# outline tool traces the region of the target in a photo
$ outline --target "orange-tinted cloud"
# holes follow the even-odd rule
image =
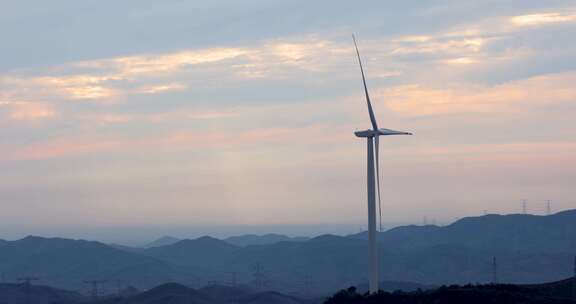
[[[535,77],[494,86],[466,86],[442,88],[428,87],[417,85],[403,85],[377,91],[379,95],[385,100],[388,107],[395,111],[410,115],[428,115],[449,113],[474,112],[516,111],[527,105],[533,106],[543,105],[551,103],[572,102],[576,101],[576,91],[573,86],[576,81],[576,73],[569,72]]]
[[[6,101],[4,102],[0,102],[0,106],[7,107],[8,109],[8,117],[13,120],[22,121],[34,121],[53,118],[57,115],[56,111],[49,104],[37,102],[13,101]]]
[[[576,14],[554,13],[534,13],[536,14],[521,15],[510,18],[511,23],[516,26],[539,26],[549,24],[557,23],[576,22]]]

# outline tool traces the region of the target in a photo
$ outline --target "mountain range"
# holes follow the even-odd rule
[[[576,277],[564,280],[542,284],[524,285],[495,284],[479,285],[475,284],[443,286],[426,290],[383,292],[368,297],[364,292],[353,287],[342,290],[334,295],[309,299],[273,291],[257,291],[248,286],[242,285],[209,285],[202,288],[196,289],[177,283],[165,283],[142,292],[135,291],[132,287],[130,293],[116,293],[94,298],[74,292],[58,289],[52,287],[21,284],[0,284],[0,304],[18,304],[22,303],[35,304],[169,304],[276,304],[365,303],[531,303],[548,304],[553,303],[562,304],[574,303],[569,299],[574,299],[573,289],[576,285]]]
[[[288,241],[299,242],[306,241],[310,239],[309,237],[290,237],[285,235],[279,234],[270,233],[270,234],[259,235],[253,234],[248,234],[228,237],[222,240],[230,244],[238,246],[261,245],[267,245],[276,243],[284,241]],[[144,248],[160,247],[162,246],[171,245],[180,241],[184,239],[175,238],[171,236],[163,236],[145,245]]]
[[[85,288],[84,280],[104,279],[146,290],[166,282],[177,282],[188,286],[201,287],[215,282],[247,284],[256,290],[276,290],[286,294],[320,296],[351,285],[360,286],[366,282],[367,250],[366,233],[347,236],[324,235],[306,240],[283,240],[261,244],[232,243],[207,236],[195,239],[185,239],[170,244],[135,249],[89,241],[54,238],[29,237],[14,241],[0,241],[0,271],[7,280],[13,281],[22,276],[33,275],[39,277],[43,284],[74,290]],[[574,256],[576,252],[576,209],[547,216],[539,216],[519,214],[509,215],[490,215],[464,218],[447,226],[402,226],[379,233],[381,278],[385,290],[400,285],[404,289],[425,288],[445,284],[491,281],[493,276],[492,258],[497,260],[497,275],[499,282],[532,283],[558,280],[571,275]]]

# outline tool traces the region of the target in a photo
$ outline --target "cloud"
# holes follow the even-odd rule
[[[188,87],[187,86],[180,83],[167,83],[169,84],[164,84],[141,87],[135,91],[143,94],[155,94],[174,91],[180,91],[184,90]]]
[[[57,116],[56,111],[49,105],[44,103],[36,102],[14,101],[0,101],[0,107],[8,107],[8,117],[13,120],[18,121],[35,121],[49,119],[53,118]]]
[[[445,60],[444,62],[451,65],[465,65],[477,63],[479,62],[478,60],[473,58],[467,57],[460,57],[458,58]]]
[[[134,120],[134,118],[132,115],[118,114],[105,114],[101,115],[98,115],[90,117],[96,122],[100,124],[113,124],[126,123]]]
[[[515,26],[523,27],[524,26],[538,26],[550,24],[559,23],[576,22],[576,14],[549,13],[537,13],[535,14],[521,15],[510,18],[510,22]]]
[[[572,103],[576,101],[576,90],[572,87],[576,80],[576,73],[572,72],[538,76],[530,78],[492,86],[458,86],[450,88],[441,88],[427,87],[420,85],[402,85],[377,91],[379,95],[385,100],[388,107],[395,111],[408,115],[429,115],[451,113],[480,112],[515,111],[520,111],[523,107],[532,106],[538,107],[556,103]]]
[[[113,140],[101,140],[93,139],[89,140],[83,139],[57,139],[49,141],[31,144],[24,147],[10,149],[5,147],[0,154],[0,159],[5,161],[22,160],[43,160],[55,158],[74,156],[91,154],[105,151],[109,151],[114,148],[120,146],[120,142]]]
[[[164,73],[173,73],[187,66],[219,62],[248,54],[248,50],[240,48],[213,48],[201,50],[190,50],[158,55],[139,55],[122,57],[104,60],[81,62],[76,65],[83,66],[113,69],[122,77],[127,78],[135,77],[141,75],[156,75]]]

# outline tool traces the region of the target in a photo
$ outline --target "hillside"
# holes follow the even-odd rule
[[[80,303],[87,300],[87,298],[77,293],[69,291],[57,289],[46,286],[35,286],[33,285],[28,287],[23,284],[10,284],[0,284],[0,303],[5,304],[11,304],[26,303],[26,300],[33,304],[51,304],[55,303],[64,304],[73,304]]]
[[[463,286],[454,285],[450,286],[444,286],[433,290],[409,292],[396,292],[392,293],[386,292],[370,295],[358,293],[355,288],[344,289],[329,298],[323,303],[330,304],[422,304],[451,303],[483,304],[487,303],[526,304],[569,304],[575,302],[568,298],[554,294],[547,294],[536,288],[527,288],[522,286],[510,285],[467,285]]]
[[[302,296],[304,284],[318,297],[349,286],[361,286],[366,283],[367,256],[367,243],[361,234],[346,237],[330,235],[319,236],[305,241],[281,241],[270,244],[238,246],[210,237],[179,241],[173,244],[137,250],[117,248],[97,242],[51,238],[28,237],[21,240],[0,242],[0,270],[8,280],[14,281],[18,276],[33,275],[40,277],[43,283],[70,289],[85,288],[83,281],[87,279],[105,279],[144,289],[166,282],[177,282],[197,287],[215,283],[231,282],[233,275],[238,283]],[[470,282],[490,282],[492,275],[491,261],[493,256],[497,257],[499,282],[527,284],[545,281],[555,281],[571,275],[576,243],[576,211],[572,210],[548,216],[518,215],[499,216],[493,215],[465,218],[445,227],[429,226],[407,226],[395,228],[379,234],[381,279],[387,286],[387,290],[399,289],[408,290],[446,284],[464,284]],[[255,284],[257,266],[259,283]]]
[[[165,262],[145,256],[120,250],[98,242],[52,238],[45,238],[30,236],[20,240],[7,242],[2,245],[0,252],[0,270],[7,280],[14,280],[18,277],[32,275],[40,278],[42,283],[69,289],[78,289],[84,287],[83,280],[94,279],[120,280],[128,281],[137,286],[151,286],[161,282],[177,278],[177,272]]]
[[[263,245],[268,245],[280,242],[301,242],[309,240],[311,238],[303,237],[289,237],[285,235],[277,234],[267,234],[261,235],[249,234],[245,234],[247,235],[234,236],[224,239],[224,241],[237,246]]]
[[[98,301],[97,304],[230,304],[234,303],[249,304],[299,304],[304,303],[299,299],[276,292],[253,292],[249,289],[235,288],[223,286],[215,286],[198,290],[174,283],[168,283],[156,287],[152,289],[133,296],[122,298],[114,297],[109,299]]]
[[[149,243],[144,246],[146,248],[158,247],[170,245],[174,244],[182,240],[180,239],[169,236],[163,236]]]
[[[571,252],[576,246],[576,210],[570,210],[547,216],[541,216],[521,214],[501,215],[492,214],[483,216],[463,218],[445,227],[429,226],[410,226],[398,227],[379,234],[379,241],[403,249],[415,249],[425,247],[430,247],[448,244],[455,244],[479,251],[485,254],[495,255],[519,253],[526,254],[537,254],[553,252]],[[365,235],[360,235],[362,239]]]

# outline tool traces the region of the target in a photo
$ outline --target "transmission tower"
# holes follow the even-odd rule
[[[83,283],[90,285],[91,289],[91,296],[93,300],[97,300],[99,296],[99,288],[102,284],[106,283],[106,280],[87,280]]]
[[[28,276],[24,277],[18,278],[18,281],[22,282],[23,286],[24,286],[25,298],[25,303],[28,304],[30,303],[30,295],[32,282],[35,281],[39,280],[39,278],[31,276]]]
[[[237,285],[237,272],[233,272],[235,271],[226,273],[230,275],[230,280],[228,281],[228,285],[233,286],[231,287],[236,287]]]
[[[310,274],[306,274],[302,283],[302,293],[305,297],[309,297],[312,295],[312,291],[315,284],[311,278]]]
[[[123,286],[124,285],[122,280],[116,280],[114,281],[113,281],[116,287],[116,291],[118,295],[121,295]]]
[[[267,286],[268,282],[262,266],[259,262],[254,266],[253,279],[254,277],[253,282],[256,288],[260,290]]]
[[[528,200],[524,199],[522,201],[522,212],[523,214],[527,214],[527,201]]]

